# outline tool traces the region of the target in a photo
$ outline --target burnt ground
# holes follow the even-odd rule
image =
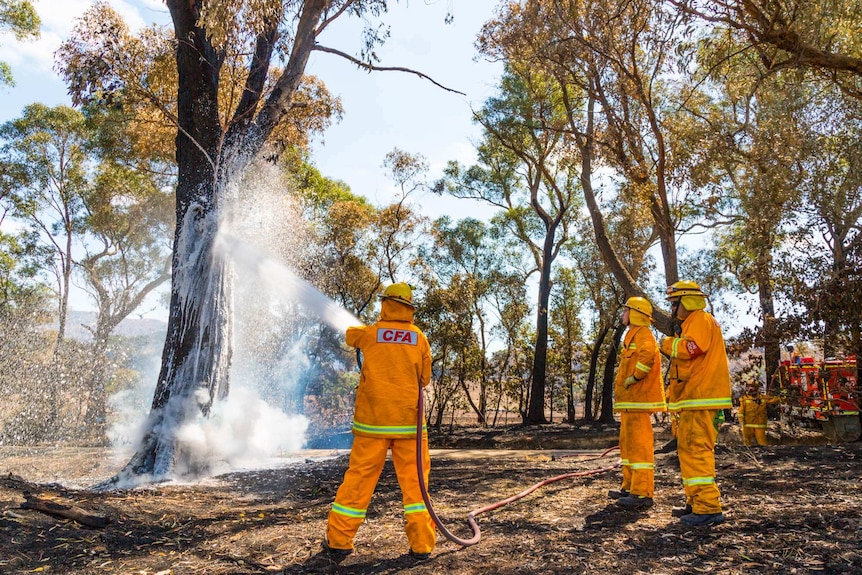
[[[531,574],[550,573],[862,573],[862,497],[860,493],[862,442],[831,446],[821,442],[748,448],[738,444],[738,429],[726,423],[717,452],[718,479],[725,506],[726,523],[708,528],[686,528],[670,515],[671,507],[683,503],[677,460],[673,453],[656,455],[656,506],[644,512],[621,511],[606,498],[607,490],[618,487],[619,470],[555,480],[515,502],[478,516],[483,540],[465,549],[441,537],[431,560],[418,563],[408,556],[402,525],[400,497],[391,462],[386,465],[366,520],[356,537],[356,552],[337,565],[319,552],[327,513],[346,466],[346,455],[314,457],[285,468],[230,473],[193,484],[166,484],[126,491],[98,492],[47,483],[49,477],[100,479],[113,472],[103,455],[92,450],[72,449],[36,452],[2,448],[0,463],[0,573],[132,573],[145,575],[303,573]],[[553,426],[541,429],[461,430],[449,436],[431,438],[432,448],[459,447],[432,453],[431,491],[435,508],[449,529],[465,539],[472,534],[465,522],[468,512],[510,497],[539,482],[562,475],[613,466],[617,458],[564,457],[564,449],[602,449],[615,444],[614,430]],[[105,528],[85,528],[77,522],[22,508],[25,491],[111,519]]]

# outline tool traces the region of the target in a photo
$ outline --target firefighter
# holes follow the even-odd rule
[[[615,403],[614,410],[620,412],[620,454],[622,461],[622,489],[608,492],[610,497],[617,499],[617,504],[628,509],[641,509],[653,506],[654,486],[654,440],[651,413],[666,410],[664,391],[661,374],[661,361],[655,337],[649,328],[652,322],[652,305],[643,297],[631,297],[626,302],[621,320],[628,328],[623,340],[622,355],[614,386]]]
[[[661,342],[660,351],[670,358],[668,377],[668,409],[679,414],[677,433],[679,462],[686,496],[686,507],[674,509],[673,513],[684,524],[695,526],[716,524],[724,521],[720,499],[720,493],[715,480],[715,443],[718,433],[713,423],[718,410],[732,407],[730,386],[729,365],[721,329],[712,315],[705,311],[707,296],[694,281],[678,281],[667,288],[667,299],[671,304],[672,315],[682,321],[682,330],[678,336],[664,337]]]
[[[751,446],[754,441],[759,445],[763,446],[768,444],[766,435],[767,423],[767,404],[781,401],[776,397],[770,397],[761,393],[757,381],[751,381],[747,387],[745,394],[740,397],[740,403],[738,415],[742,432],[744,446]]]
[[[348,327],[345,343],[362,351],[363,359],[354,408],[353,439],[348,468],[330,511],[323,547],[331,556],[344,557],[352,552],[354,536],[363,520],[390,448],[402,496],[406,533],[410,546],[410,556],[420,560],[429,558],[436,542],[436,530],[422,497],[416,462],[416,428],[420,388],[429,385],[431,373],[431,351],[426,337],[413,323],[414,307],[411,287],[405,283],[396,283],[387,287],[383,293],[379,320],[371,326]],[[424,479],[427,486],[430,464],[425,424],[423,420],[422,452]]]

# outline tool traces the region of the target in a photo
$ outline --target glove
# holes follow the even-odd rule
[[[660,346],[659,346],[661,354],[665,356],[666,357],[670,357],[669,353],[665,352],[665,349],[669,347],[671,343],[666,343],[673,338],[666,336],[661,339]]]
[[[632,375],[632,376],[627,377],[623,384],[626,389],[627,389],[632,385],[639,383],[639,380],[637,379]]]

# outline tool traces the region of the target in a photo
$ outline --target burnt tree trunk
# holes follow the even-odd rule
[[[548,341],[548,310],[551,286],[551,267],[553,256],[551,255],[554,238],[554,232],[552,230],[546,233],[539,283],[539,292],[536,331],[536,340],[530,392],[530,397],[525,424],[544,424],[548,422],[545,416],[545,399]]]
[[[242,98],[225,130],[220,123],[218,93],[225,50],[212,45],[208,31],[200,25],[201,1],[166,0],[175,29],[178,82],[176,157],[178,166],[176,202],[176,227],[172,259],[172,285],[167,334],[163,351],[162,364],[143,442],[128,464],[108,485],[114,485],[131,476],[150,476],[157,479],[178,471],[193,474],[207,471],[180,446],[175,431],[187,419],[208,414],[214,400],[227,396],[232,349],[233,309],[232,267],[227,257],[216,249],[217,233],[233,181],[259,153],[272,130],[289,111],[315,40],[327,0],[306,0],[300,10],[289,60],[265,102],[261,103],[284,9],[271,15],[258,34]]]

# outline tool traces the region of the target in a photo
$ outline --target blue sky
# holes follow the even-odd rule
[[[491,17],[498,0],[433,0],[392,2],[385,21],[391,25],[391,37],[379,52],[381,66],[402,66],[421,71],[446,86],[464,92],[465,96],[447,92],[412,74],[396,72],[365,72],[336,55],[313,52],[306,72],[323,78],[330,91],[341,98],[345,111],[343,121],[332,126],[314,146],[314,161],[324,175],[345,181],[354,192],[367,196],[376,206],[390,202],[395,188],[381,167],[386,154],[395,148],[424,156],[430,165],[429,178],[437,178],[446,162],[454,159],[467,163],[474,158],[472,142],[479,134],[471,119],[471,109],[478,109],[493,92],[502,66],[478,59],[473,43],[483,23]],[[67,38],[77,18],[92,4],[89,0],[32,0],[42,20],[41,39],[35,42],[16,42],[12,36],[0,36],[5,60],[11,65],[17,86],[0,90],[0,123],[19,116],[24,105],[37,101],[49,105],[70,104],[64,85],[54,71],[53,54],[63,40]],[[108,0],[134,30],[154,22],[170,24],[169,14],[162,0]],[[490,209],[476,203],[420,195],[414,201],[430,218],[442,215],[489,217]],[[359,23],[355,21],[335,24],[320,37],[320,43],[356,55],[361,41]],[[454,23],[444,24],[444,19],[449,8],[454,12]]]

